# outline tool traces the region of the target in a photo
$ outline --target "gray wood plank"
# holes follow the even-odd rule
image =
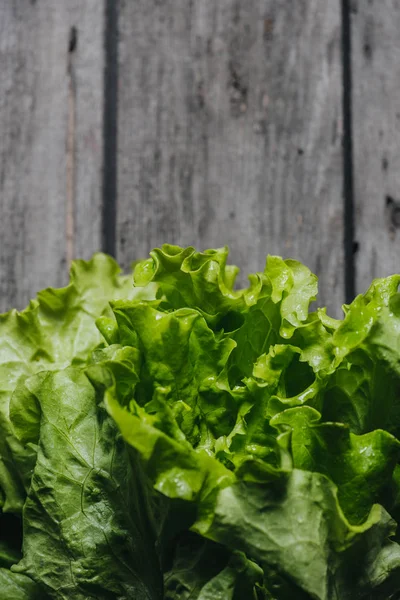
[[[321,303],[327,303],[332,313],[337,314],[343,299],[343,258],[341,65],[340,42],[340,2],[265,0],[163,0],[139,0],[121,3],[120,22],[119,152],[118,157],[118,256],[126,267],[131,260],[147,255],[151,248],[165,242],[196,245],[200,249],[230,244],[232,261],[241,267],[243,275],[263,268],[267,253],[294,257],[304,262],[320,276]]]
[[[353,3],[352,16],[353,115],[355,215],[355,234],[358,245],[356,256],[356,283],[358,292],[364,292],[373,278],[386,276],[395,272],[400,272],[400,153],[399,149],[400,129],[400,2],[396,0],[371,1]]]
[[[0,285],[0,310],[6,310],[14,306],[21,308],[40,288],[65,284],[67,279],[68,261],[73,256],[87,257],[100,246],[102,135],[103,55],[103,2],[88,0],[83,3],[78,0],[3,0],[0,4]]]

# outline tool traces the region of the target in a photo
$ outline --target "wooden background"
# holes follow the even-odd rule
[[[303,260],[320,278],[320,301],[338,316],[341,304],[368,286],[372,278],[400,270],[400,0],[381,0],[105,0],[0,0],[0,311],[23,306],[41,287],[65,285],[70,258],[88,258],[99,248],[115,255],[124,268],[162,243],[194,244],[200,249],[230,244],[232,261],[242,268],[242,283],[248,272],[262,269],[268,252]]]

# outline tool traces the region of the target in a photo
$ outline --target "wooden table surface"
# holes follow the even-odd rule
[[[366,289],[372,278],[400,271],[400,0],[134,0],[1,0],[0,5],[0,311],[23,307],[41,287],[65,285],[71,257],[89,258],[98,249],[114,254],[124,268],[164,242],[208,248],[229,244],[232,261],[242,268],[242,284],[248,272],[262,270],[267,253],[296,258],[307,264],[320,278],[320,304],[327,305],[331,314],[339,316],[341,304]]]

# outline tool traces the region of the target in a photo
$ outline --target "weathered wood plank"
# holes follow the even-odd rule
[[[72,256],[88,256],[100,246],[102,135],[103,52],[103,2],[88,0],[83,3],[76,0],[3,0],[0,4],[0,304],[0,311],[16,306],[21,307],[42,287],[65,284],[67,277],[67,261]]]
[[[230,244],[231,259],[242,267],[244,274],[262,269],[267,253],[296,257],[320,275],[321,300],[337,313],[343,299],[343,217],[342,204],[340,2],[265,0],[198,0],[138,0],[121,3],[120,20],[119,152],[118,157],[118,257],[126,266],[133,259],[146,255],[151,248],[166,241],[182,244],[194,244],[201,248]]]
[[[353,4],[352,13],[353,117],[355,213],[355,231],[358,248],[356,255],[356,279],[358,292],[364,291],[374,277],[381,277],[400,271],[400,154],[399,150],[400,128],[400,2],[396,0],[371,0]]]

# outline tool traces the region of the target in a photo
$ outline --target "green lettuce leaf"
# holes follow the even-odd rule
[[[107,414],[93,386],[81,370],[71,367],[62,371],[42,372],[25,380],[28,404],[35,400],[36,412],[28,411],[29,419],[25,429],[23,425],[23,414],[19,414],[16,429],[21,442],[37,446],[37,454],[28,495],[23,510],[23,559],[12,571],[28,576],[42,586],[50,598],[85,600],[89,598],[103,599],[110,598],[147,600],[160,598],[162,586],[158,557],[155,548],[155,533],[151,518],[151,501],[142,480],[140,467],[133,453],[127,448]],[[12,418],[22,407],[19,393],[18,406],[12,408]],[[37,419],[36,428],[33,423],[33,414]]]
[[[400,276],[396,276],[375,280],[366,294],[358,296],[351,305],[346,308],[346,317],[335,331],[332,339],[336,353],[335,367],[327,383],[327,391],[323,409],[323,417],[329,420],[341,421],[350,425],[354,433],[365,433],[376,428],[385,429],[399,437],[400,431],[400,295],[397,291],[400,280]]]
[[[241,550],[267,569],[271,566],[283,573],[314,598],[321,600],[346,600],[364,598],[368,593],[382,600],[400,589],[400,547],[387,538],[395,531],[395,524],[381,506],[375,505],[366,521],[359,526],[351,526],[345,518],[339,505],[335,486],[323,475],[295,469],[279,486],[241,482],[225,488],[218,495],[213,519],[206,533],[201,523],[202,531],[215,540]]]
[[[262,569],[239,552],[232,553],[225,547],[191,533],[179,537],[175,544],[175,551],[171,567],[164,575],[165,588],[164,593],[165,600],[240,600],[244,598],[251,600],[261,600],[267,597],[267,592],[263,585],[263,573]]]
[[[12,572],[8,569],[0,568],[0,581],[1,597],[8,600],[47,600],[48,597],[44,594],[42,589],[33,582],[29,577]]]
[[[134,302],[113,303],[120,345],[134,349],[138,355],[123,393],[118,389],[117,365],[103,360],[106,405],[126,441],[140,453],[146,474],[157,490],[174,501],[194,502],[198,514],[191,528],[198,534],[240,552],[263,567],[267,593],[274,597],[273,585],[282,599],[297,589],[299,596],[328,600],[373,597],[385,599],[398,590],[400,546],[394,541],[395,524],[383,507],[395,503],[395,476],[400,444],[394,435],[398,421],[392,394],[384,419],[374,420],[375,389],[382,390],[383,372],[392,374],[394,391],[398,382],[395,358],[377,340],[380,320],[389,317],[397,287],[386,280],[345,309],[346,313],[343,323],[329,318],[323,310],[308,315],[308,308],[316,293],[316,280],[309,270],[294,261],[269,257],[264,274],[258,274],[249,303],[244,290],[229,301],[221,283],[226,261],[179,248],[155,250],[150,261],[136,266],[135,276],[143,284],[155,280],[159,286],[158,304]],[[364,360],[363,377],[368,379],[368,389],[363,388],[365,410],[352,419],[351,410],[343,413],[338,384]],[[361,421],[367,413],[376,426],[369,429]],[[202,279],[205,290],[203,297],[194,284]],[[353,392],[362,388],[353,380]],[[348,391],[349,402],[358,403]],[[377,324],[369,324],[372,312]],[[368,360],[375,367],[367,371]],[[355,573],[349,577],[349,564]]]
[[[395,600],[400,591],[400,546],[396,520],[400,519],[400,275],[374,281],[368,291],[343,308],[344,320],[331,319],[324,309],[308,312],[317,294],[317,280],[307,267],[291,259],[268,256],[264,271],[250,275],[247,289],[235,289],[236,267],[228,265],[228,248],[199,252],[166,244],[135,265],[134,279],[122,276],[111,258],[98,254],[88,263],[78,262],[73,266],[71,284],[63,290],[46,290],[23,312],[0,316],[0,472],[0,518],[22,511],[23,535],[19,522],[10,523],[18,541],[13,545],[5,527],[0,529],[0,581],[11,599],[18,585],[21,598],[83,599],[92,598],[199,600]]]
[[[98,317],[112,317],[109,301],[136,297],[151,298],[155,296],[155,286],[149,286],[144,290],[134,290],[130,276],[121,276],[119,267],[112,258],[102,254],[96,254],[90,261],[74,260],[71,269],[71,281],[67,287],[59,289],[48,288],[40,293],[22,313],[14,310],[0,316],[0,509],[6,512],[20,512],[29,480],[30,451],[23,448],[13,434],[9,420],[9,406],[11,395],[19,380],[43,370],[55,370],[71,365],[82,365],[87,362],[94,348],[103,341],[95,322]]]
[[[338,487],[338,497],[340,504],[348,519],[353,523],[360,523],[364,521],[375,503],[384,503],[387,483],[391,481],[395,467],[400,457],[400,442],[386,431],[378,430],[362,435],[354,435],[345,424],[337,423],[320,423],[321,413],[307,406],[288,409],[271,418],[271,424],[279,429],[292,428],[291,447],[294,466],[301,469],[326,474]]]
[[[246,303],[246,298],[243,291],[235,291],[233,287],[239,268],[227,265],[228,251],[227,247],[215,250],[207,250],[203,253],[197,252],[193,247],[183,248],[176,246],[165,244],[161,249],[157,248],[150,253],[150,259],[140,262],[135,266],[134,275],[135,286],[146,286],[151,282],[156,282],[158,287],[157,295],[169,307],[174,309],[185,308],[195,308],[200,311],[209,323],[217,324],[219,320],[231,311],[242,308]]]

